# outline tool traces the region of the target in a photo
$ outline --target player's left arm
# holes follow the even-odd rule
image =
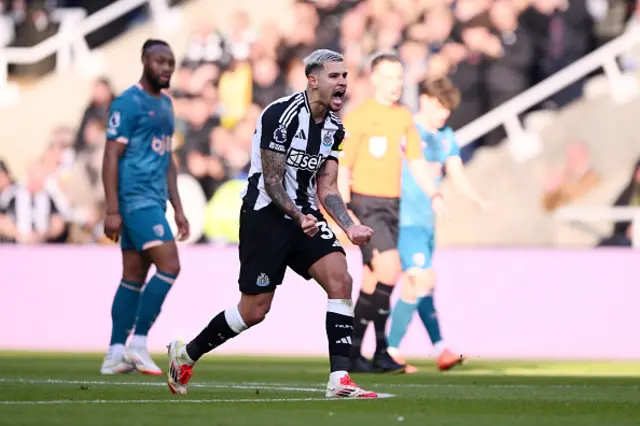
[[[180,197],[178,189],[177,180],[177,168],[175,162],[175,160],[172,156],[169,161],[169,164],[167,172],[167,185],[169,200],[176,214],[184,214],[183,208]]]
[[[448,176],[451,180],[458,191],[467,198],[476,204],[479,208],[484,209],[488,204],[472,185],[465,172],[463,163],[460,156],[460,150],[452,134],[449,138],[451,150],[445,161],[445,168]]]
[[[341,172],[338,158],[342,156],[345,136],[345,129],[341,125],[332,138],[334,138],[331,153],[318,172],[316,177],[318,197],[323,207],[340,227],[346,232],[347,229],[355,224],[348,212],[344,199],[341,194],[339,178]]]
[[[488,203],[479,194],[473,186],[465,173],[463,162],[459,156],[451,156],[446,159],[445,165],[447,173],[457,190],[463,195],[481,208],[483,208]]]
[[[317,191],[319,200],[326,211],[345,232],[354,225],[354,223],[349,213],[338,188],[338,175],[339,167],[337,158],[330,156],[323,164],[317,175]]]

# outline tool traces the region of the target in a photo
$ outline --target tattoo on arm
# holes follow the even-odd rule
[[[354,223],[349,214],[342,198],[338,193],[332,193],[334,192],[328,194],[324,197],[323,204],[325,208],[338,224],[341,228],[345,229],[351,227]]]
[[[349,214],[339,191],[337,184],[338,167],[336,162],[332,161],[326,161],[317,175],[318,190],[321,202],[326,210],[342,229],[346,229],[355,224]]]
[[[300,211],[285,190],[283,182],[286,164],[286,154],[263,149],[261,153],[264,179],[265,189],[274,204],[286,213],[286,214],[297,221]]]

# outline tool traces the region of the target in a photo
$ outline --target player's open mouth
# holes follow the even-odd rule
[[[339,89],[334,92],[334,93],[331,100],[332,103],[335,108],[341,108],[344,102],[344,97],[347,91],[343,89]]]

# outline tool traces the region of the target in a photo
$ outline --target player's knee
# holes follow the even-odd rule
[[[387,284],[395,284],[401,273],[401,262],[396,250],[390,250],[378,254],[376,259],[374,261],[374,271],[378,281]]]
[[[179,258],[176,256],[172,256],[166,258],[159,262],[157,262],[156,266],[159,270],[164,272],[173,276],[177,276],[180,274],[181,266]]]
[[[144,283],[146,279],[148,271],[148,267],[147,269],[144,264],[134,264],[124,265],[123,270],[123,274],[122,279],[126,281],[137,283]]]
[[[176,260],[171,260],[165,263],[162,268],[158,268],[160,269],[164,272],[165,272],[174,276],[178,276],[180,273],[181,267],[180,263],[178,259],[174,259]]]
[[[242,318],[247,326],[250,327],[254,326],[262,322],[266,318],[271,306],[271,299],[261,297],[259,295],[248,298],[243,297],[238,305],[238,309]]]
[[[350,299],[352,295],[352,291],[353,279],[346,269],[342,270],[332,271],[329,278],[329,284],[327,287],[327,294],[329,299]]]
[[[409,273],[404,276],[402,280],[401,289],[401,296],[400,294],[401,299],[408,303],[412,303],[416,301],[418,296],[417,291],[416,285],[414,282],[413,277],[411,273],[413,271],[409,271]]]
[[[416,291],[415,289],[417,297],[422,297],[432,293],[435,287],[435,274],[432,269],[425,269],[416,274],[413,278],[415,285]]]

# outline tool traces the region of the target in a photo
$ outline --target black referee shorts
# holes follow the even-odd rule
[[[273,292],[283,281],[287,266],[306,280],[310,280],[309,268],[320,259],[329,254],[335,252],[346,254],[335,235],[320,212],[314,210],[307,212],[316,216],[318,220],[319,232],[313,237],[309,237],[275,205],[272,204],[258,211],[253,210],[251,206],[242,205],[240,217],[239,252],[241,266],[238,283],[241,292],[247,294],[257,294]]]
[[[398,244],[399,220],[399,209],[400,203],[399,198],[387,198],[370,196],[352,193],[349,206],[362,225],[365,225],[373,229],[374,233],[369,244],[360,246],[364,265],[370,265],[373,257],[373,251],[374,249],[381,253],[385,251],[396,249]]]

